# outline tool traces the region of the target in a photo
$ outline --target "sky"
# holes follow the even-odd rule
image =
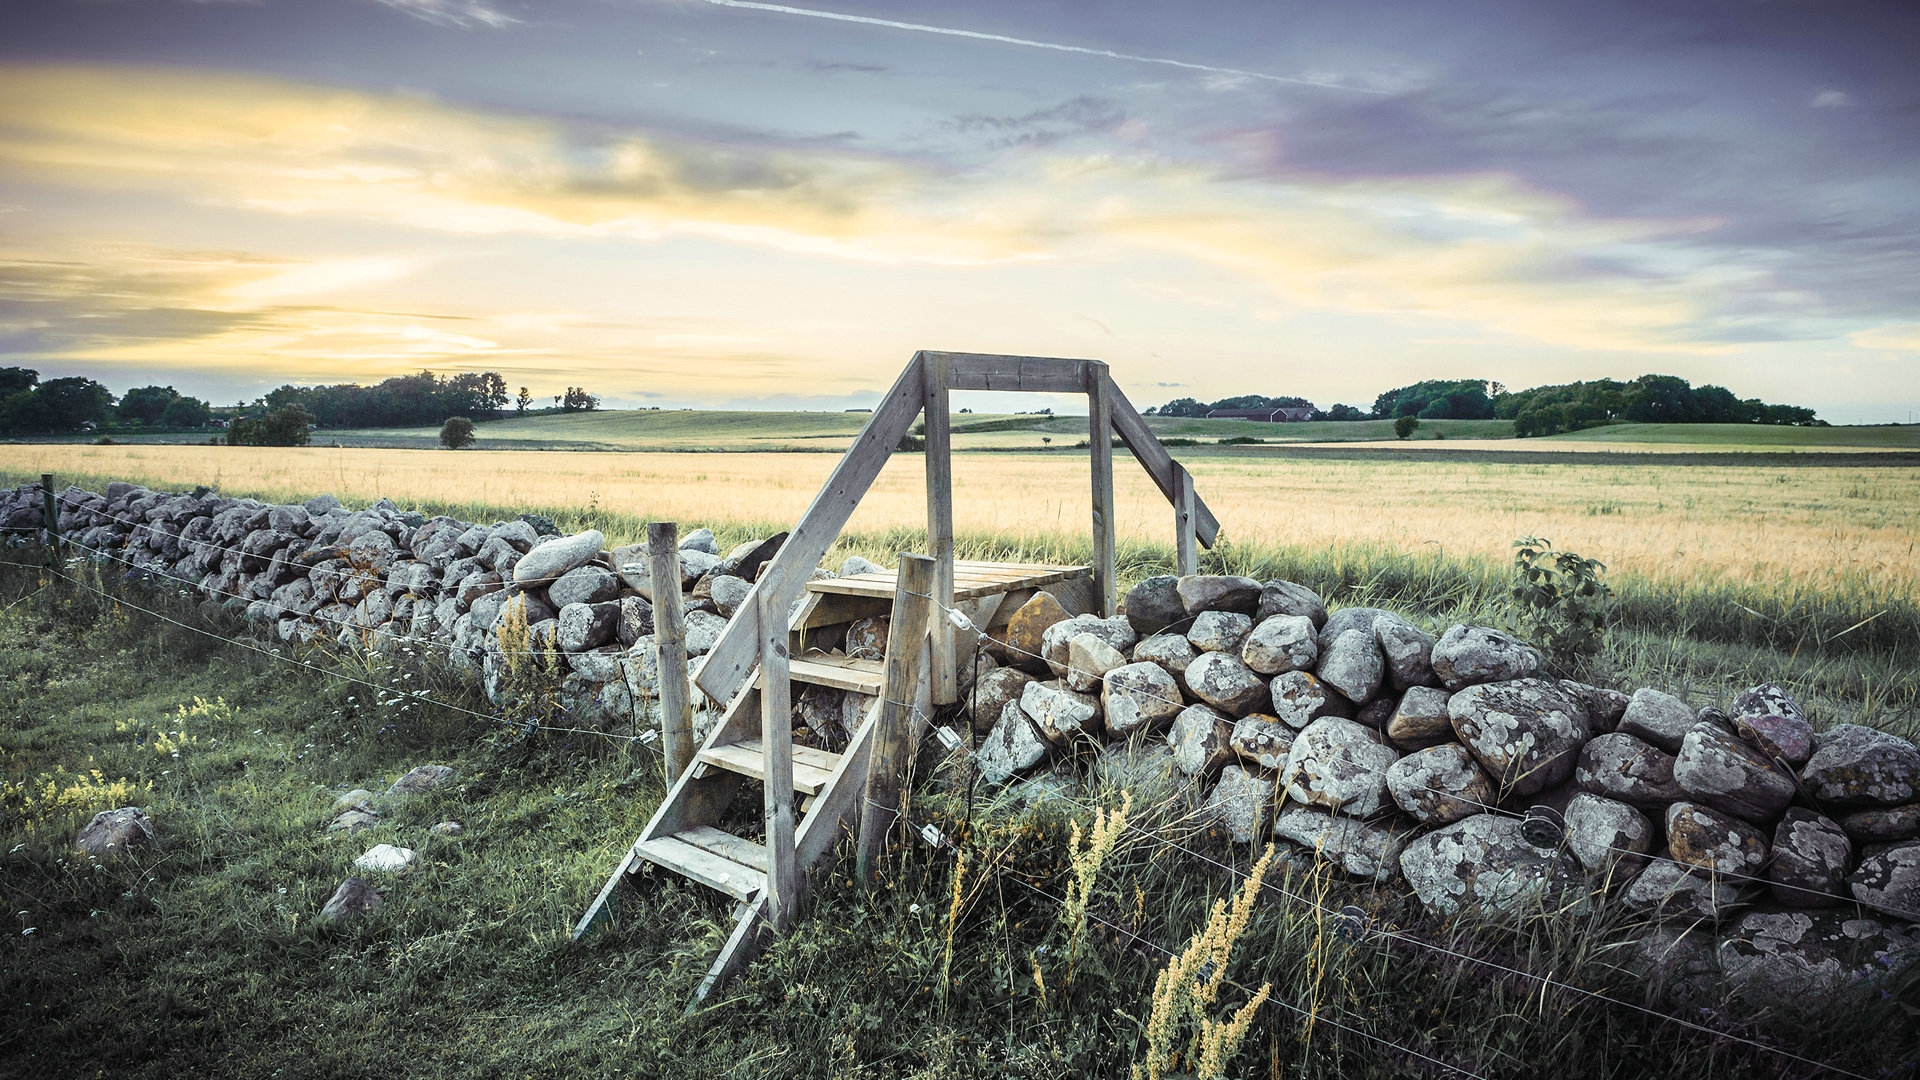
[[[740,0],[10,0],[0,7],[0,364],[98,379],[117,392],[156,382],[227,405],[285,383],[370,382],[404,372],[496,370],[543,398],[580,384],[612,406],[838,408],[870,405],[917,348],[1100,358],[1136,405],[1257,392],[1368,406],[1381,391],[1425,378],[1487,378],[1515,387],[1656,372],[1817,410],[1832,423],[1907,422],[1920,411],[1920,4],[1785,0],[1188,2],[759,3]],[[1073,405],[1011,395],[961,396],[978,411]]]

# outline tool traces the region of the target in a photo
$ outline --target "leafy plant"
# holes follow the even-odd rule
[[[1514,567],[1516,578],[1511,590],[1512,619],[1518,631],[1544,647],[1554,658],[1568,663],[1597,654],[1604,645],[1609,603],[1614,593],[1604,580],[1605,564],[1570,551],[1555,550],[1549,539],[1529,536],[1515,541]]]
[[[471,419],[463,416],[455,416],[446,420],[439,433],[439,438],[443,447],[454,450],[462,449],[474,443],[474,424]]]
[[[1408,439],[1422,424],[1417,417],[1410,415],[1401,415],[1394,420],[1393,429],[1396,438],[1403,440]]]

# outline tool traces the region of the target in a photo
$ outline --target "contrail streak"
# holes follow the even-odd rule
[[[1086,47],[945,27],[746,0],[698,0],[711,6],[749,10],[873,26],[1133,62],[1160,65],[1210,73],[1244,77],[1278,83],[1309,86],[1373,94],[1385,93],[1329,81],[1287,76]]]

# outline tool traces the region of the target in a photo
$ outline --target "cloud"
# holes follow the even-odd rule
[[[1112,101],[1082,94],[1052,106],[1016,116],[997,116],[986,114],[963,114],[955,116],[948,124],[961,133],[985,133],[990,136],[987,145],[995,150],[1016,146],[1051,146],[1077,134],[1114,131],[1127,120],[1125,113]]]
[[[1814,108],[1836,108],[1848,106],[1853,103],[1851,96],[1842,91],[1834,89],[1826,89],[1817,93],[1810,102],[1810,106]]]
[[[1849,334],[1848,339],[1854,345],[1862,349],[1899,351],[1920,354],[1920,321],[1885,325]]]
[[[464,29],[478,27],[497,29],[520,24],[522,20],[508,15],[484,0],[373,0],[378,3],[424,21],[438,25]]]

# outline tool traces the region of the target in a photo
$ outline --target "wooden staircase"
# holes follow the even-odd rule
[[[735,929],[698,989],[689,1011],[790,924],[806,885],[805,874],[857,825],[862,867],[894,821],[885,815],[863,817],[863,803],[896,810],[906,767],[935,707],[957,701],[962,659],[970,657],[978,634],[1004,625],[1018,607],[1044,587],[1071,609],[1113,614],[1112,478],[1108,432],[1118,433],[1174,505],[1180,570],[1193,573],[1195,542],[1212,545],[1218,525],[1186,476],[1095,361],[922,352],[915,356],[777,554],[762,567],[753,588],[693,677],[693,684],[725,709],[574,930],[576,939],[608,917],[622,883],[644,868],[660,866],[738,900]],[[1095,566],[956,561],[953,557],[947,390],[1085,391],[1089,396],[1094,485]],[[812,581],[812,572],[912,422],[925,411],[930,559],[902,556],[903,569]],[[793,684],[825,686],[873,698],[842,752],[791,744]],[[883,613],[892,619],[885,658],[854,657],[807,648],[815,630]],[[763,842],[724,831],[726,814],[748,780],[760,784],[765,810]],[[962,625],[948,620],[949,609],[967,617]]]

